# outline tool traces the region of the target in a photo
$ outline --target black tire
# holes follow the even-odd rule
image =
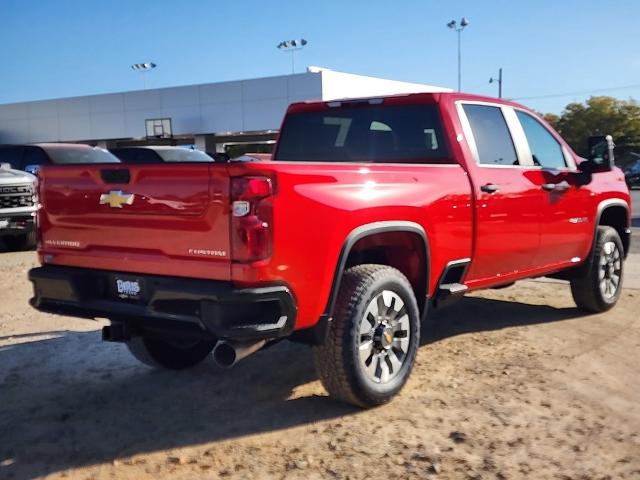
[[[597,313],[609,310],[616,304],[621,294],[624,272],[624,252],[622,243],[618,233],[614,228],[607,226],[598,226],[594,243],[593,260],[588,272],[584,277],[572,279],[570,283],[572,296],[579,309],[589,312]],[[607,280],[611,280],[610,286],[615,284],[615,288],[608,289],[602,286]],[[612,253],[608,252],[612,244],[616,247]],[[618,279],[616,284],[614,280],[616,275]]]
[[[420,323],[417,303],[410,283],[401,272],[389,266],[373,264],[365,264],[350,268],[343,275],[333,317],[325,343],[314,347],[316,366],[322,384],[331,396],[342,401],[365,408],[377,406],[388,402],[403,388],[412,370],[420,339]],[[404,324],[403,332],[383,329],[381,335],[374,325],[363,326],[365,322],[372,317],[370,309],[375,300],[380,310],[379,298],[384,292],[391,292],[395,295],[388,306],[384,300],[389,323]],[[373,366],[374,361],[378,362],[374,373],[367,373],[366,360],[361,360],[361,348],[367,335],[371,338],[371,355],[369,365]],[[386,368],[388,381],[381,378],[377,383],[373,377],[382,367]],[[374,339],[379,338],[381,343],[384,335],[387,351],[376,353],[376,349],[385,347],[375,345]],[[394,346],[408,335],[408,341],[403,346],[405,352]],[[402,366],[395,365],[392,373],[392,353]],[[363,328],[372,328],[369,334],[361,334]],[[394,311],[395,303],[401,304],[400,311]],[[402,301],[396,302],[396,296]]]
[[[25,234],[22,234],[11,237],[7,237],[4,239],[7,246],[9,250],[15,251],[19,251],[32,250],[36,247],[36,231],[32,231]]]
[[[156,368],[160,367],[177,370],[189,368],[196,365],[204,360],[212,351],[215,345],[214,342],[202,340],[193,340],[185,341],[178,339],[167,339],[155,336],[135,336],[126,342],[127,348],[136,359],[149,366]]]

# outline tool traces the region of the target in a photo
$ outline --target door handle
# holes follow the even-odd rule
[[[499,190],[499,186],[495,184],[491,183],[487,183],[489,184],[482,185],[480,188],[481,191],[487,193],[494,193]]]
[[[564,180],[556,184],[554,183],[545,183],[541,185],[541,188],[546,191],[560,191],[560,192],[568,190],[570,187],[569,183]]]

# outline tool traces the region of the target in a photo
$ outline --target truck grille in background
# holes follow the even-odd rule
[[[0,186],[0,209],[30,207],[34,205],[33,197],[34,193],[31,185],[15,185],[11,186]]]

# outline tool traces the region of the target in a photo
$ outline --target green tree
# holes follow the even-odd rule
[[[623,163],[628,152],[634,150],[640,150],[640,105],[634,100],[621,100],[607,96],[592,96],[583,103],[574,102],[567,105],[560,116],[549,114],[545,115],[545,119],[552,124],[579,155],[585,156],[587,152],[587,145],[588,137],[595,135],[611,134],[616,144],[617,159]]]

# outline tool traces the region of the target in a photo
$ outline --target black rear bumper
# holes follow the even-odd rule
[[[34,285],[34,296],[29,303],[40,311],[84,318],[107,318],[115,322],[129,323],[133,330],[169,330],[174,332],[230,340],[248,340],[288,336],[293,331],[297,310],[294,298],[287,287],[281,285],[247,289],[238,289],[228,282],[165,276],[145,275],[50,265],[29,270],[29,279]],[[136,286],[119,293],[117,286],[118,280]]]

